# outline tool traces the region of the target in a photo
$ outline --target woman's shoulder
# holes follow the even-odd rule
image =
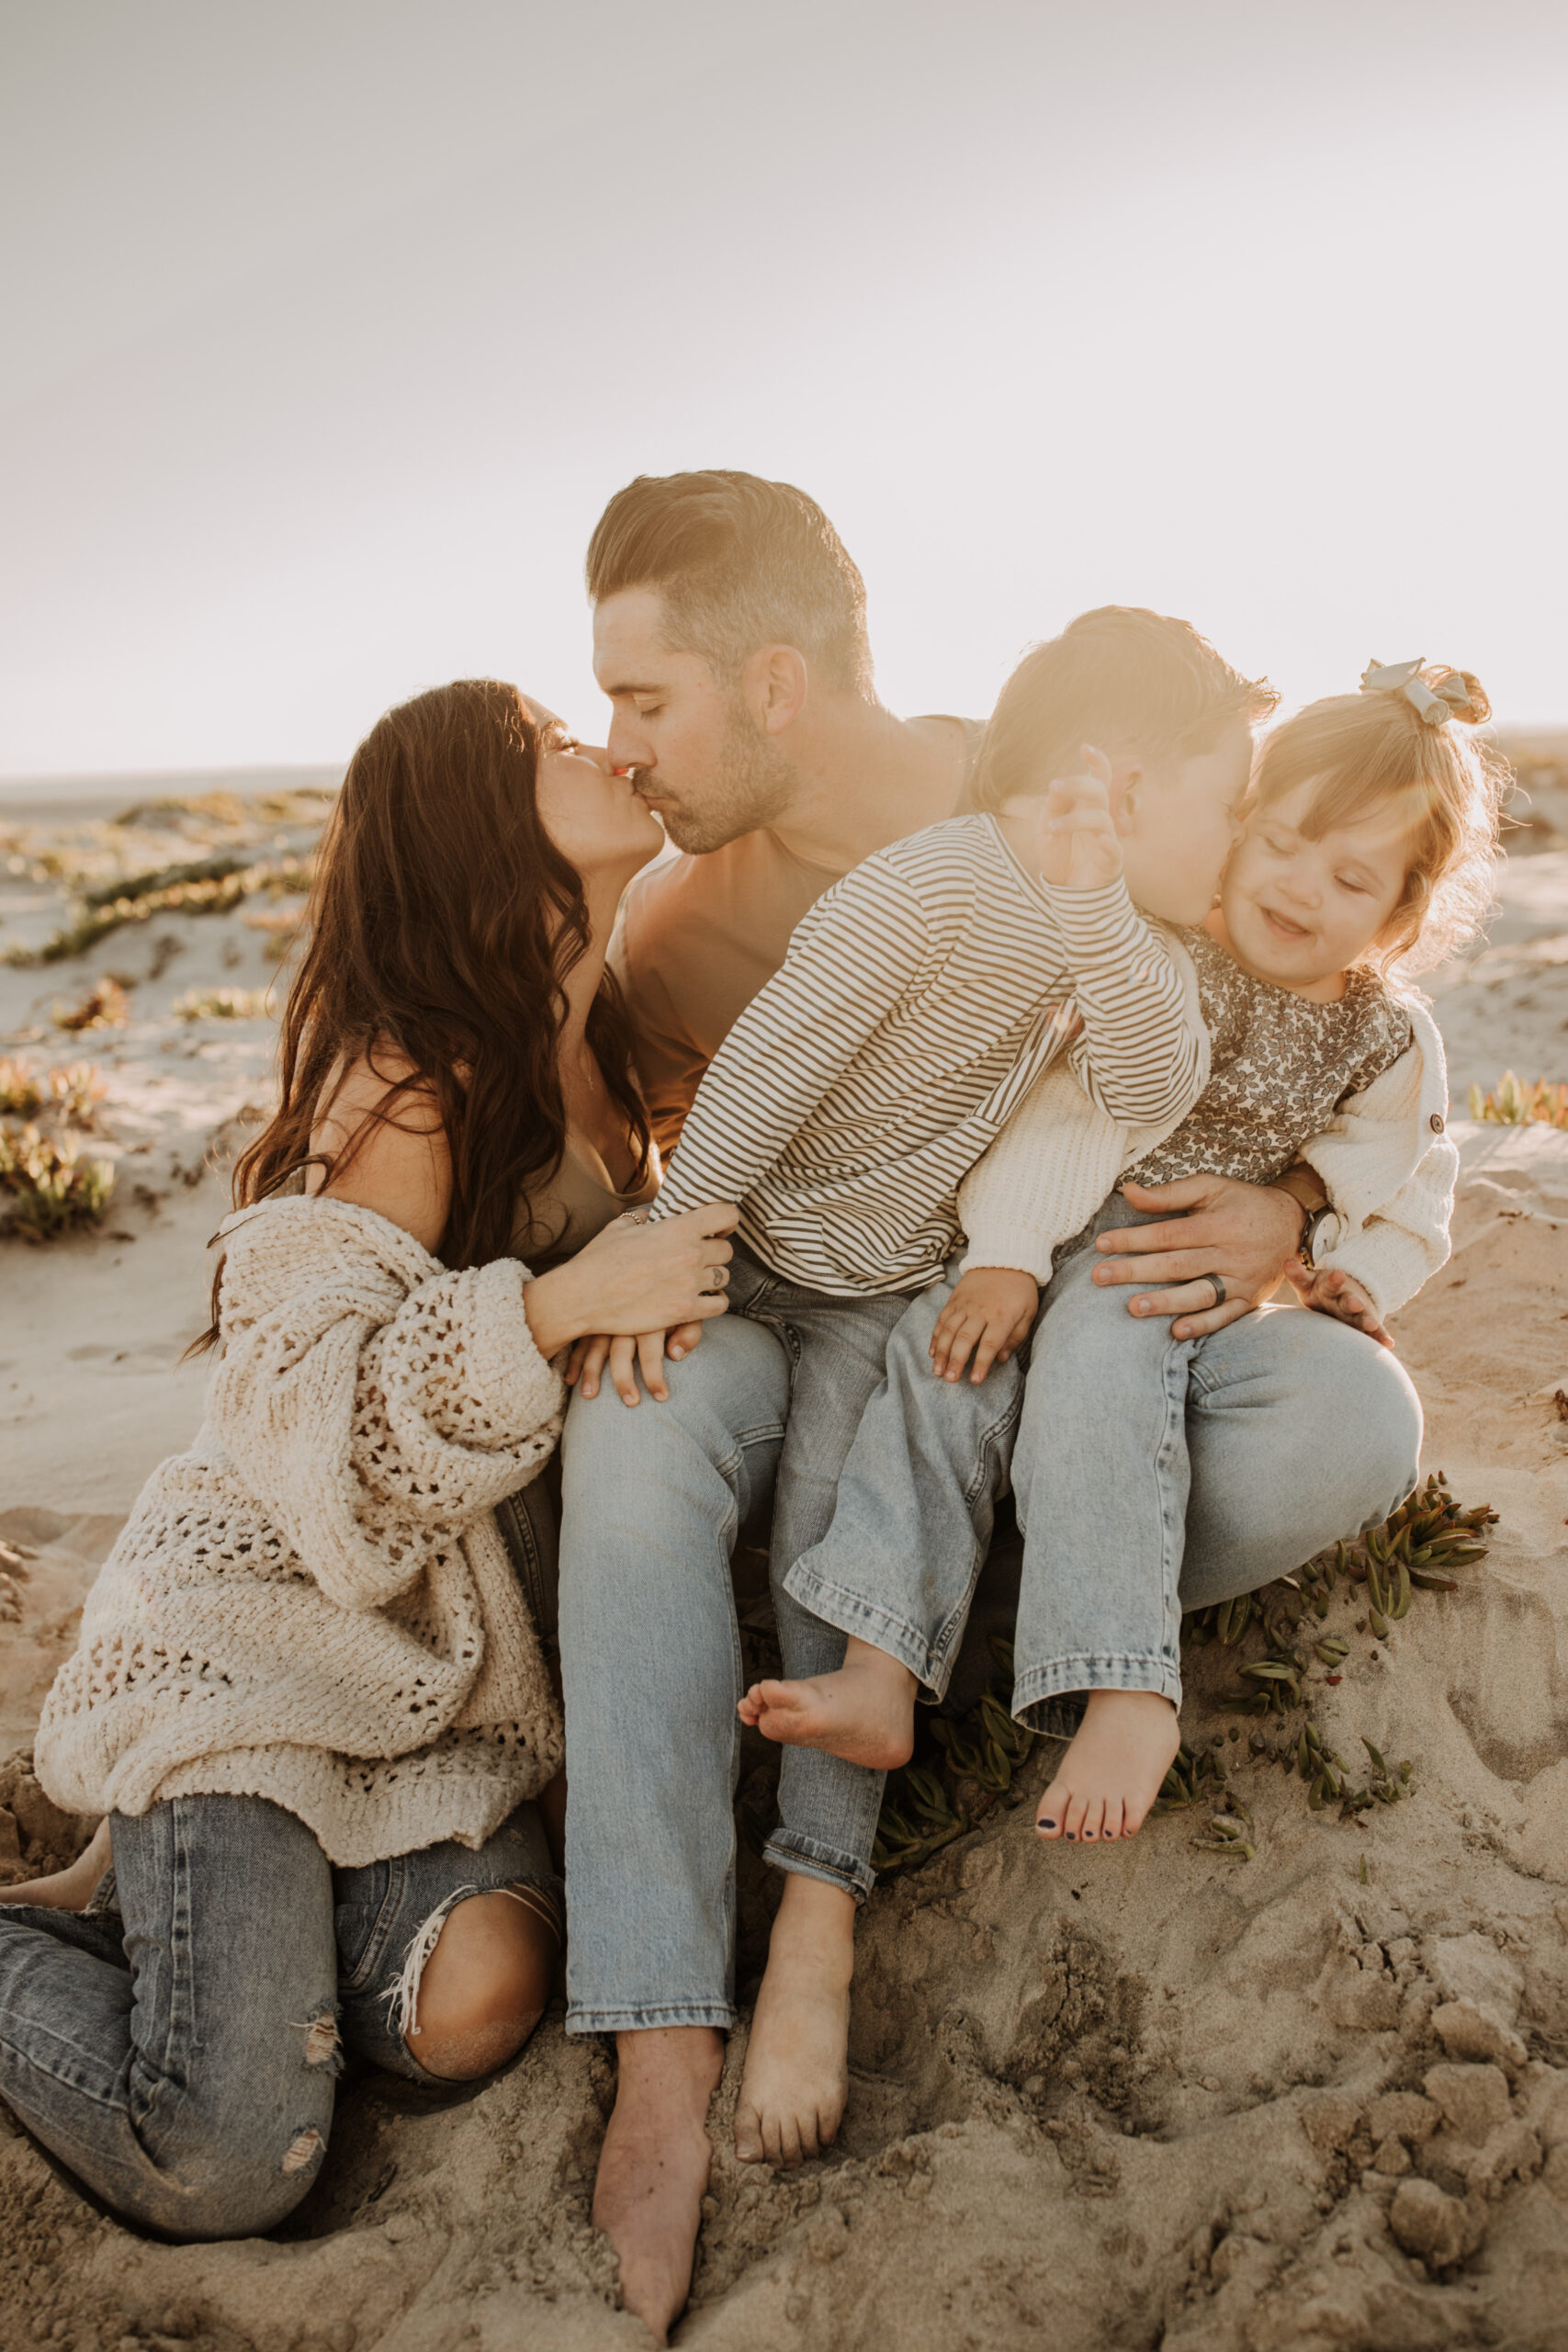
[[[451,1156],[436,1087],[406,1056],[390,1045],[378,1043],[337,1069],[329,1081],[310,1142],[313,1161],[306,1179],[310,1194],[366,1207],[407,1231],[425,1250],[435,1252],[446,1227],[452,1190]]]

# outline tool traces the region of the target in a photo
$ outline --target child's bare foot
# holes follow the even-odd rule
[[[672,2028],[619,2033],[617,2037],[618,2076],[616,2100],[602,2149],[592,2206],[592,2222],[608,2236],[619,2259],[624,2306],[642,2320],[660,2345],[686,2302],[712,2154],[705,2120],[723,2064],[720,2034],[707,2028]]]
[[[86,1849],[64,1870],[38,1879],[0,1888],[0,1903],[16,1903],[40,1907],[52,1907],[77,1913],[84,1913],[112,1860],[109,1820],[107,1816],[100,1824]]]
[[[848,1639],[844,1666],[835,1673],[795,1681],[770,1680],[754,1683],[738,1705],[741,1719],[772,1740],[823,1750],[873,1770],[893,1769],[908,1762],[912,1752],[916,1676],[887,1653],[852,1636]]]
[[[737,2110],[736,2150],[741,2161],[790,2165],[818,2154],[836,2136],[848,2095],[847,2052],[855,1904],[852,1896],[820,1881],[792,1872],[772,1933],[768,1963],[754,2014]]]
[[[1141,1826],[1179,1747],[1179,1716],[1173,1702],[1156,1692],[1100,1690],[1089,1694],[1082,1724],[1067,1749],[1060,1768],[1038,1804],[1036,1826],[1042,1837],[1088,1842],[1134,1836]]]

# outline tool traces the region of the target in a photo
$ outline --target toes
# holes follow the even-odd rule
[[[793,2168],[799,2165],[802,2154],[799,2123],[794,2115],[785,2115],[780,2119],[778,2127],[780,2152],[779,2161],[784,2167]]]
[[[776,2114],[764,2112],[759,2119],[764,2160],[776,2168],[784,2161],[782,2130],[782,2120]]]
[[[1124,1835],[1124,1806],[1122,1799],[1116,1794],[1106,1799],[1100,1835],[1107,1840],[1118,1839]]]
[[[1070,1800],[1070,1792],[1060,1783],[1054,1781],[1040,1801],[1037,1814],[1036,1829],[1042,1837],[1059,1839],[1064,1830],[1066,1811]]]
[[[1069,1795],[1063,1817],[1063,1834],[1069,1842],[1076,1842],[1081,1836],[1088,1803],[1082,1794],[1074,1793]]]
[[[755,2109],[749,2107],[740,2107],[737,2111],[735,2130],[735,2144],[738,2159],[744,2163],[756,2163],[767,2159],[760,2120]]]
[[[1101,1836],[1105,1819],[1106,1808],[1103,1798],[1097,1793],[1091,1796],[1086,1803],[1078,1829],[1079,1838],[1084,1842],[1097,1842]]]

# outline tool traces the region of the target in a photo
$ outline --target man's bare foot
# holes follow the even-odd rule
[[[835,2138],[848,2096],[847,2047],[853,1956],[854,1897],[836,1887],[799,1873],[790,1873],[772,1932],[768,1963],[756,2006],[737,2109],[736,2148],[741,2161],[790,2165],[818,2154]]]
[[[85,1850],[64,1870],[40,1878],[0,1888],[0,1903],[17,1903],[40,1907],[51,1907],[79,1913],[85,1911],[112,1860],[109,1820],[107,1816],[99,1825]]]
[[[617,2097],[601,2151],[592,2219],[608,2236],[619,2258],[623,2301],[663,2345],[689,2294],[703,2197],[707,2188],[712,2151],[706,2130],[706,2112],[722,2071],[723,2047],[720,2033],[710,2028],[660,2028],[617,2034]]]
[[[887,1770],[907,1763],[912,1752],[916,1677],[891,1655],[852,1636],[848,1639],[844,1666],[835,1673],[798,1681],[769,1680],[754,1683],[739,1703],[740,1719],[774,1741],[820,1749],[868,1769]]]
[[[1101,1690],[1089,1693],[1082,1724],[1067,1749],[1060,1768],[1037,1804],[1037,1829],[1043,1838],[1091,1842],[1136,1835],[1179,1747],[1179,1717],[1174,1704],[1157,1692]]]

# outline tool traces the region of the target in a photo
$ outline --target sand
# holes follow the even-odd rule
[[[1451,2346],[1560,2346],[1568,2292],[1568,1134],[1455,1124],[1466,1168],[1451,1263],[1396,1325],[1428,1412],[1427,1454],[1463,1501],[1498,1509],[1489,1555],[1452,1595],[1423,1594],[1384,1645],[1365,1629],[1365,1595],[1338,1595],[1324,1629],[1349,1642],[1337,1683],[1313,1664],[1313,1717],[1348,1760],[1367,1739],[1412,1768],[1413,1798],[1345,1822],[1249,1743],[1255,1726],[1223,1705],[1235,1657],[1215,1646],[1194,1654],[1183,1731],[1196,1748],[1224,1739],[1231,1795],[1251,1814],[1254,1859],[1213,1849],[1211,1804],[1166,1815],[1126,1850],[1042,1850],[1007,1804],[921,1870],[880,1887],[861,1925],[850,2109],[839,2149],[792,2176],[737,2165],[726,2144],[745,2037],[734,2036],[716,2117],[718,2149],[684,2344],[714,2348],[908,2345],[917,2352],[1162,2346],[1165,2352],[1434,2352]],[[588,2223],[588,2196],[613,2074],[600,2045],[565,2040],[558,2010],[501,2078],[443,2106],[369,2075],[348,2080],[322,2179],[275,2237],[213,2248],[157,2246],[107,2219],[0,2112],[0,2343],[404,2352],[637,2346],[649,2338],[615,2304],[614,2260]],[[175,1022],[168,1007],[183,989],[264,981],[265,937],[234,914],[167,917],[49,971],[0,969],[0,1051],[55,1059],[48,1008],[108,969],[140,976],[128,1027],[68,1043],[110,1078],[96,1145],[121,1171],[106,1233],[0,1250],[0,1539],[29,1547],[0,1637],[0,1757],[26,1744],[87,1584],[149,1467],[195,1430],[202,1373],[174,1359],[204,1321],[207,1240],[224,1205],[219,1159],[265,1096],[269,1024]],[[1510,859],[1492,941],[1438,986],[1460,1109],[1470,1079],[1568,1074],[1568,841],[1543,823]],[[23,1832],[11,1878],[80,1836],[14,1768],[0,1792]],[[49,928],[60,895],[14,875],[0,944]],[[746,1871],[745,1949],[756,1949],[758,1871]],[[156,983],[146,978],[166,934],[184,945]]]

